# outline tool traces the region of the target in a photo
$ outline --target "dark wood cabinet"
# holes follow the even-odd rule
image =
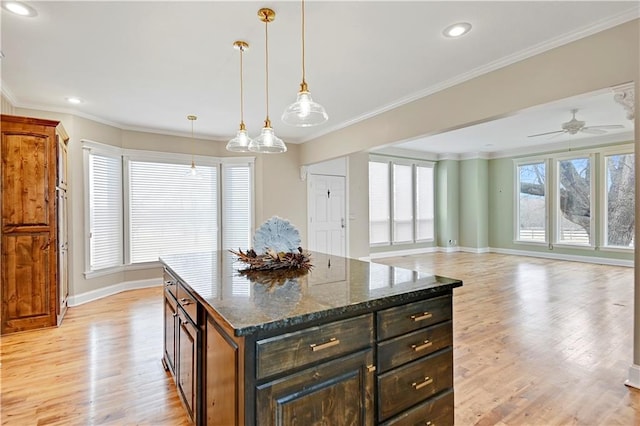
[[[0,290],[2,303],[1,333],[7,333],[55,325],[60,323],[66,309],[66,301],[68,290],[66,209],[63,218],[59,215],[62,203],[66,204],[66,186],[63,194],[57,194],[58,178],[63,171],[58,166],[66,162],[66,145],[68,137],[59,122],[22,117],[2,115],[2,138],[0,142],[1,172],[1,211],[2,215],[0,248],[2,261]],[[59,244],[64,239],[64,246]]]
[[[390,297],[379,296],[362,280],[369,265],[351,259],[353,281],[350,288],[352,300],[367,298],[373,302],[357,306],[342,299],[336,302],[333,287],[322,288],[301,282],[290,288],[275,288],[271,294],[261,283],[249,288],[249,293],[237,291],[238,278],[231,273],[227,279],[221,268],[225,253],[177,256],[189,268],[181,267],[179,276],[165,259],[165,363],[170,371],[174,355],[177,389],[194,424],[211,426],[254,425],[276,426],[301,425],[453,425],[452,287],[462,285],[460,281],[442,278],[442,287],[428,279],[416,284],[426,286],[426,291],[403,294],[389,288]],[[315,310],[306,317],[294,312],[318,301],[335,304],[333,309]],[[271,309],[265,307],[288,307],[287,313],[274,322]],[[227,286],[208,286],[209,279],[214,283],[222,279]],[[194,277],[191,284],[181,277]],[[260,319],[246,321],[249,315]]]
[[[198,405],[197,401],[199,378],[198,360],[199,356],[199,331],[197,327],[187,316],[184,310],[178,307],[178,347],[177,360],[178,366],[176,376],[176,382],[186,408],[189,415],[195,423],[198,419]]]
[[[256,404],[257,424],[268,426],[309,425],[374,425],[373,397],[374,376],[372,348],[339,358],[258,386]]]
[[[165,289],[164,294],[164,346],[163,363],[166,370],[170,372],[176,384],[179,395],[191,420],[196,424],[199,419],[200,400],[199,393],[201,378],[200,360],[202,355],[201,344],[201,333],[198,323],[198,308],[194,300],[174,276],[165,271],[164,276]]]

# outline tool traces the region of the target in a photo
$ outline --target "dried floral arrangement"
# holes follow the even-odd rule
[[[238,257],[239,261],[246,264],[247,268],[237,270],[239,274],[259,283],[264,284],[271,288],[285,283],[289,280],[305,275],[312,267],[310,253],[303,250],[300,246],[301,241],[298,230],[286,220],[278,217],[272,217],[263,224],[256,232],[253,239],[255,249],[249,249],[245,251],[228,250]]]
[[[298,252],[279,252],[269,249],[264,254],[258,254],[255,250],[250,249],[244,252],[240,249],[238,251],[232,250],[228,250],[232,253],[237,256],[240,261],[248,265],[248,268],[238,271],[241,273],[250,277],[250,273],[269,271],[276,271],[289,272],[294,271],[306,273],[312,268],[310,253],[306,252],[300,247],[298,247]],[[294,278],[293,277],[284,277],[286,278]],[[294,276],[301,276],[299,274]]]

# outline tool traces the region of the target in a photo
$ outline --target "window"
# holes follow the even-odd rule
[[[609,247],[630,248],[634,247],[633,241],[635,229],[635,197],[634,193],[635,173],[635,162],[633,153],[624,153],[604,156],[605,183],[604,190],[605,207],[604,212],[605,217],[604,224],[604,245]]]
[[[393,237],[394,243],[411,242],[414,240],[413,233],[413,170],[412,166],[393,164]]]
[[[388,163],[376,162],[369,162],[369,209],[370,215],[369,219],[370,233],[370,244],[390,244],[390,210],[389,205],[390,201],[389,192],[389,174]]]
[[[517,239],[523,241],[544,242],[547,240],[546,235],[546,213],[547,209],[546,194],[546,165],[544,161],[534,163],[517,165],[517,194],[518,198],[517,203]]]
[[[515,239],[519,242],[536,242],[554,245],[569,245],[575,247],[629,249],[634,248],[635,214],[635,165],[632,145],[620,145],[613,147],[599,148],[570,153],[551,155],[545,159],[520,160],[515,162],[516,194],[516,222]],[[595,174],[595,165],[599,165],[599,173]],[[600,195],[596,204],[596,194]]]
[[[252,170],[246,165],[228,165],[224,164],[222,169],[223,173],[223,217],[224,221],[222,229],[222,249],[237,249],[241,248],[244,250],[251,246],[251,238],[252,230],[251,228],[253,207],[251,203],[252,197],[252,187],[251,182],[253,181]]]
[[[558,182],[557,187],[557,210],[556,214],[557,232],[556,243],[591,245],[592,203],[591,161],[589,156],[557,161]]]
[[[217,249],[217,167],[198,165],[196,169],[199,174],[195,177],[189,176],[190,166],[185,164],[128,160],[129,199],[128,218],[129,254],[129,263],[155,262],[161,255],[211,251]]]
[[[84,154],[88,156],[88,181],[89,217],[88,223],[89,255],[88,264],[90,270],[96,270],[117,267],[123,264],[122,190],[122,162],[121,157],[97,150],[90,151],[86,150]]]
[[[433,240],[435,235],[434,220],[434,180],[433,165],[409,160],[390,160],[373,158],[369,163],[369,201],[370,223],[370,245],[406,244]]]
[[[253,192],[253,159],[196,157],[197,176],[190,176],[191,156],[143,151],[124,150],[83,140],[86,156],[87,206],[89,250],[87,254],[86,275],[113,268],[156,261],[163,255],[211,251],[223,248],[249,248],[252,228]]]
[[[416,166],[416,240],[433,240],[435,231],[434,220],[434,171],[433,167]]]

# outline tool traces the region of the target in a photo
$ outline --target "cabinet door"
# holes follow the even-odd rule
[[[375,368],[371,367],[373,358],[371,348],[363,351],[312,367],[287,377],[258,386],[257,393],[256,424],[261,425],[276,425],[280,426],[291,425],[373,425],[373,377]]]
[[[50,215],[49,202],[54,203],[54,200],[49,200],[50,190],[48,153],[50,148],[51,140],[47,135],[36,135],[14,134],[3,132],[2,149],[2,224],[6,233],[8,227],[33,226],[49,226],[51,219]]]
[[[49,234],[5,234],[2,238],[2,275],[3,279],[2,296],[2,332],[19,331],[34,328],[54,325],[52,315],[55,319],[55,297],[52,293],[52,287],[50,271],[51,263],[50,259],[51,241]]]
[[[178,309],[178,322],[179,326],[178,330],[177,383],[180,394],[186,407],[187,411],[193,422],[197,424],[197,358],[197,351],[199,339],[199,331],[193,323],[187,319],[186,315],[180,306]]]
[[[167,291],[165,291],[164,304],[164,363],[167,370],[175,377],[176,340],[177,316],[177,303],[174,297]]]
[[[240,367],[240,348],[237,342],[219,327],[211,316],[207,316],[206,327],[206,344],[205,361],[204,405],[204,419],[208,426],[219,426],[240,425],[244,423],[240,409],[240,400],[244,390],[241,378]]]

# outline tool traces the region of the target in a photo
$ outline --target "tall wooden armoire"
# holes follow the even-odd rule
[[[1,193],[0,201],[1,219],[1,237],[0,241],[1,261],[0,274],[1,334],[58,325],[66,310],[68,292],[67,253],[67,146],[68,136],[59,121],[2,115],[0,151]]]

